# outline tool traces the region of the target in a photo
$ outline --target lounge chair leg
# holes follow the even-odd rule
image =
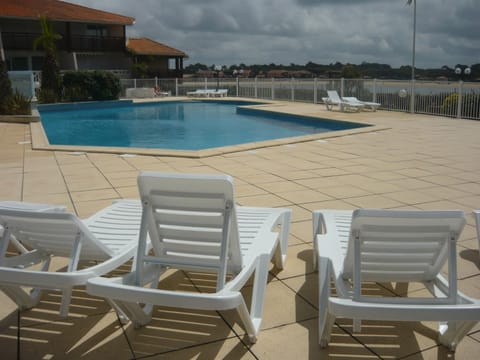
[[[281,217],[279,225],[281,226],[279,234],[279,244],[277,247],[274,259],[275,266],[279,269],[283,269],[285,264],[287,255],[288,239],[290,229],[291,211],[286,211]]]
[[[71,302],[72,290],[70,289],[64,289],[66,290],[62,291],[62,298],[60,310],[59,315],[63,318],[67,317],[68,315],[70,303]]]
[[[319,343],[322,348],[325,348],[328,344],[330,337],[333,325],[335,321],[335,316],[329,312],[328,307],[328,303],[330,295],[330,283],[331,275],[330,266],[328,260],[320,258],[318,261],[319,287]]]
[[[475,325],[477,323],[474,321],[466,321],[464,322],[455,322],[441,323],[439,327],[439,333],[438,342],[443,345],[450,349],[451,351],[455,351],[457,345],[468,333]]]

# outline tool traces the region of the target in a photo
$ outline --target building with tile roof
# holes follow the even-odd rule
[[[183,59],[188,57],[186,53],[182,51],[161,43],[152,40],[147,38],[130,38],[127,42],[127,49],[131,52],[134,63],[143,63],[147,65],[148,69],[148,76],[152,77],[155,76],[163,78],[168,77],[183,77]]]
[[[41,33],[39,17],[46,17],[52,25],[54,32],[62,36],[56,43],[59,63],[61,70],[111,70],[120,73],[128,74],[135,57],[147,55],[145,51],[154,50],[153,56],[158,60],[158,66],[155,62],[152,66],[161,69],[169,69],[168,64],[173,71],[163,71],[158,74],[171,75],[180,74],[184,71],[182,59],[187,55],[180,51],[145,38],[142,42],[133,41],[141,47],[135,50],[127,49],[126,27],[135,24],[135,18],[99,10],[57,0],[0,0],[0,46],[4,53],[5,59],[9,70],[26,70],[41,71],[44,54],[42,49],[33,50],[33,43]]]

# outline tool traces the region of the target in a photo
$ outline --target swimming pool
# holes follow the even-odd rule
[[[200,150],[234,145],[356,128],[367,126],[362,124],[269,112],[243,106],[259,103],[228,101],[163,101],[161,102],[143,103],[121,102],[86,104],[39,106],[42,124],[50,144],[107,147],[157,148],[179,150]]]

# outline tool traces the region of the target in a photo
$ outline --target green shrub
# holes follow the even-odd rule
[[[63,77],[64,93],[64,100],[72,102],[79,101],[87,101],[92,99],[91,90],[94,86],[94,82],[90,72],[84,71],[70,71],[65,73]]]
[[[64,92],[64,99],[67,101],[86,101],[91,100],[95,101],[110,100],[118,100],[121,89],[120,80],[112,73],[105,71],[95,71],[91,72],[83,71],[71,71],[65,73],[63,78]]]
[[[38,93],[38,102],[41,103],[54,103],[59,101],[58,95],[57,94],[54,90],[46,88],[41,88]]]
[[[20,93],[16,90],[12,95],[8,97],[6,102],[8,111],[8,114],[13,115],[31,115],[31,98],[27,97]]]
[[[121,91],[121,87],[120,80],[114,74],[110,72],[100,71],[94,71],[92,74],[95,85],[92,91],[92,98],[95,100],[114,100],[118,99]]]
[[[0,114],[7,114],[8,112],[7,99],[12,96],[12,92],[11,83],[8,77],[8,74],[6,64],[0,57]]]
[[[147,64],[143,62],[138,62],[140,63],[135,63],[131,65],[130,71],[133,77],[136,78],[148,78],[149,68]]]

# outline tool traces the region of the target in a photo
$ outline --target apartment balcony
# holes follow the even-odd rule
[[[89,36],[73,35],[69,37],[64,37],[56,42],[57,50],[70,51],[124,51],[125,47],[125,39],[122,37],[103,37]],[[32,50],[35,39],[41,35],[37,33],[2,32],[3,45],[5,50]]]

